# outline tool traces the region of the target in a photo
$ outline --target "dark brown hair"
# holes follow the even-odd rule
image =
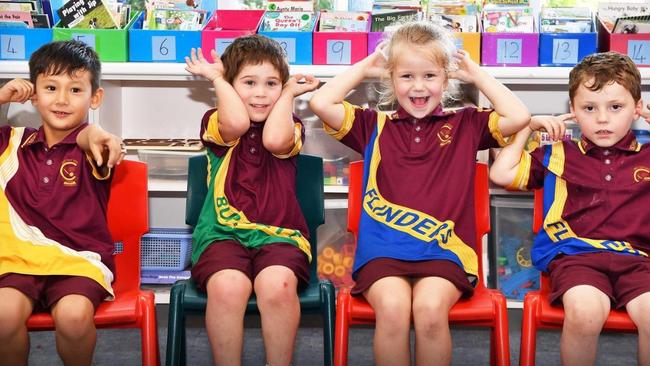
[[[284,51],[278,42],[267,37],[256,34],[237,38],[234,42],[229,45],[221,56],[221,59],[224,66],[224,76],[225,80],[232,84],[235,78],[244,66],[249,65],[257,65],[267,61],[279,72],[282,83],[286,83],[289,77],[289,68]]]
[[[97,54],[91,47],[82,42],[74,40],[58,41],[49,43],[42,46],[32,54],[29,61],[30,80],[35,86],[38,75],[59,75],[66,74],[70,76],[79,71],[88,71],[90,74],[92,93],[95,93],[99,87],[101,76],[101,63]]]
[[[578,89],[581,84],[593,91],[598,91],[607,85],[615,82],[619,84],[629,91],[637,103],[641,98],[641,80],[640,73],[637,67],[628,56],[614,52],[604,52],[590,55],[586,57],[571,70],[569,77],[569,93],[570,99],[572,102]]]

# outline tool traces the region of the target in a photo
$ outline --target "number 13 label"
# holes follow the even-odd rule
[[[578,61],[578,53],[579,41],[576,39],[553,39],[553,47],[552,62],[555,64],[576,64]]]
[[[497,63],[520,64],[522,63],[522,39],[497,39]]]

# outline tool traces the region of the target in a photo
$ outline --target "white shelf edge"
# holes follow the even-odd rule
[[[154,80],[158,81],[173,80],[181,80],[185,81],[198,80],[185,71],[185,63],[172,63],[102,62],[102,80]],[[532,79],[538,84],[566,84],[571,67],[514,67],[482,66],[485,70],[499,80],[507,84],[530,84]],[[290,65],[290,72],[294,74],[300,73],[311,74],[320,79],[329,79],[347,69],[349,65]],[[0,61],[0,79],[12,79],[17,77],[28,78],[28,61]],[[640,72],[644,83],[650,82],[650,68],[640,67]]]

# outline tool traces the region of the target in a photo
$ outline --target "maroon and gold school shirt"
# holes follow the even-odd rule
[[[261,232],[259,225],[277,228],[283,228],[301,233],[303,238],[297,246],[305,252],[306,256],[310,257],[308,238],[309,232],[296,196],[296,180],[297,158],[304,140],[304,131],[301,121],[294,115],[294,148],[286,155],[274,155],[265,148],[262,141],[264,122],[258,123],[251,121],[249,130],[237,140],[229,143],[224,142],[218,130],[218,114],[216,109],[211,109],[204,115],[201,127],[201,137],[203,144],[211,150],[208,154],[212,161],[227,157],[228,165],[221,187],[213,186],[220,185],[218,172],[209,172],[209,179],[214,179],[210,192],[222,191],[231,209],[245,215],[246,225],[242,222],[229,229],[225,223],[219,223],[219,217],[208,220],[208,216],[215,213],[203,211],[204,221],[199,220],[194,236],[192,261],[196,262],[204,249],[215,241],[230,239],[235,240],[248,247],[254,247],[275,242],[284,242],[283,238],[276,239]],[[233,217],[230,213],[221,215],[222,208],[217,207],[217,215]],[[251,229],[240,230],[248,224],[257,225]],[[215,163],[211,161],[211,170]],[[293,240],[288,241],[295,244]]]
[[[84,123],[59,143],[51,147],[46,144],[43,129],[0,127],[0,274],[15,273],[38,275],[71,275],[88,277],[96,281],[112,294],[111,285],[114,265],[113,256],[114,246],[106,220],[106,213],[112,172],[102,175],[91,156],[87,155],[76,143],[77,134],[88,125]]]
[[[579,141],[562,141],[536,149],[531,153],[523,152],[517,176],[509,188],[524,190],[544,187],[545,216],[544,227],[536,238],[532,253],[534,265],[544,271],[549,263],[558,253],[573,254],[606,250],[629,254],[646,255],[650,252],[650,213],[647,207],[650,200],[650,145],[640,145],[631,131],[624,138],[613,146],[607,148],[599,147],[585,138]]]
[[[364,211],[378,212],[373,191],[379,191],[384,202],[381,207],[393,207],[400,212],[413,211],[412,217],[428,217],[455,224],[454,232],[465,244],[475,248],[474,191],[475,162],[477,150],[500,146],[505,143],[498,128],[499,115],[493,111],[473,108],[465,108],[455,111],[445,111],[439,106],[431,114],[419,119],[413,117],[401,108],[395,113],[387,116],[378,137],[378,118],[385,113],[352,105],[344,101],[345,116],[342,126],[338,131],[325,127],[331,135],[356,151],[362,153],[367,164],[372,161],[380,161],[374,172],[372,165],[363,174],[369,185],[363,189],[369,201],[364,204]],[[355,260],[355,269],[375,257],[388,257],[406,260],[419,260],[417,255],[402,254],[398,240],[383,234],[374,236],[373,243],[368,242],[368,254],[363,254],[358,250]],[[385,231],[389,227],[415,237],[422,235],[424,224],[414,227],[402,227],[398,225],[399,218],[389,222],[394,215],[385,212],[382,223]],[[473,264],[462,264],[468,274],[477,268],[476,254],[462,252],[459,257],[474,257],[467,260]],[[371,253],[371,247],[382,247],[383,253]],[[427,244],[414,243],[412,247],[425,248]],[[370,236],[374,234],[360,232],[360,241],[364,235]],[[387,254],[392,247],[394,254]]]

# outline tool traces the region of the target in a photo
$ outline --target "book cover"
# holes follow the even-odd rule
[[[148,29],[155,30],[200,30],[205,11],[187,10],[162,9],[155,9],[148,11]]]
[[[60,18],[60,27],[65,28],[100,29],[114,29],[119,27],[111,13],[102,0],[70,0],[62,7],[57,12]]]
[[[34,26],[30,12],[20,11],[0,11],[0,22],[21,22],[25,24],[27,28],[33,28]]]
[[[650,15],[638,15],[640,16],[619,17],[616,21],[612,33],[633,34],[646,34],[650,33]]]
[[[369,18],[369,14],[364,12],[321,12],[320,16],[319,31],[324,32],[366,32]]]
[[[373,11],[371,15],[372,22],[371,23],[371,32],[383,32],[386,27],[392,26],[412,21],[421,20],[421,13],[416,10],[380,10],[378,11]]]
[[[312,1],[305,0],[301,1],[289,0],[268,0],[265,10],[269,11],[292,12],[314,12],[314,6]]]
[[[36,6],[35,2],[31,1],[27,2],[13,1],[0,1],[0,11],[25,11],[27,12],[36,11]]]
[[[311,31],[314,20],[314,14],[309,12],[288,12],[268,11],[264,13],[263,25],[263,29],[267,31]]]
[[[650,4],[646,3],[622,2],[613,3],[603,2],[599,2],[597,13],[605,26],[610,32],[613,31],[616,21],[620,17],[650,14]]]

